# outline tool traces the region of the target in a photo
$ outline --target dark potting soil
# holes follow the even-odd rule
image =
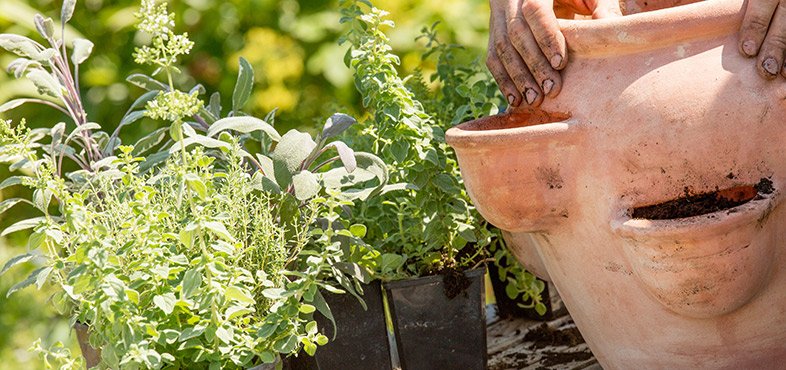
[[[465,274],[462,270],[453,267],[443,269],[440,273],[443,277],[443,286],[444,292],[447,298],[452,299],[464,292],[469,288],[472,282]]]
[[[753,200],[757,195],[770,194],[774,190],[771,179],[762,178],[755,186],[741,186],[707,193],[691,194],[689,189],[685,188],[685,196],[669,201],[653,205],[644,206],[633,209],[632,218],[658,220],[676,219],[703,215],[733,208]]]

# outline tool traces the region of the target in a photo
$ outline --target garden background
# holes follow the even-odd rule
[[[172,0],[170,6],[196,46],[185,62],[188,74],[205,85],[208,92],[219,91],[225,96],[230,96],[236,79],[238,57],[243,56],[253,65],[256,73],[256,91],[247,110],[260,117],[274,109],[279,109],[276,125],[280,132],[293,128],[309,130],[320,127],[326,117],[337,111],[355,115],[362,111],[351,73],[343,61],[347,49],[337,43],[344,28],[340,23],[336,1],[312,0]],[[134,24],[139,0],[81,0],[68,32],[93,40],[96,45],[91,58],[83,65],[80,77],[88,106],[89,119],[111,127],[121,111],[143,92],[124,81],[125,77],[140,70],[131,57],[134,48],[139,42]],[[401,57],[400,67],[406,75],[420,68],[426,76],[434,72],[435,61],[422,58],[427,50],[424,40],[416,40],[424,28],[440,21],[437,29],[441,41],[460,45],[465,48],[454,64],[482,63],[488,31],[488,4],[486,0],[376,0],[374,5],[388,11],[396,26],[390,33],[395,53]],[[40,336],[46,345],[60,340],[75,349],[75,339],[66,321],[47,308],[49,292],[26,289],[6,299],[6,291],[31,271],[20,268],[12,270],[0,280],[0,369],[34,369],[43,367],[27,348]],[[0,5],[0,33],[36,34],[32,16],[39,10],[45,15],[59,15],[61,0],[1,0]],[[54,110],[28,105],[0,118],[27,117],[30,127],[49,126],[62,119]],[[35,88],[31,83],[0,72],[0,101],[34,94]],[[0,241],[0,262],[24,251],[27,234],[17,233]],[[157,127],[156,122],[144,120],[124,130],[123,142],[132,142]],[[28,216],[17,211],[7,213],[0,218],[0,229]],[[0,65],[6,66],[15,56],[0,51]],[[16,196],[12,191],[5,190],[1,198]],[[8,174],[3,168],[0,178]]]

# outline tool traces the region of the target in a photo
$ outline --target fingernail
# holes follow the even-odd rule
[[[542,86],[544,94],[544,95],[548,95],[549,93],[552,89],[554,85],[554,82],[550,79],[548,79],[543,81]]]
[[[515,97],[511,94],[507,95],[507,100],[509,104],[509,105],[513,105],[514,101],[515,101]]]
[[[744,53],[749,56],[754,56],[756,53],[756,43],[750,40],[748,40],[743,43],[742,48]]]
[[[553,68],[556,69],[561,65],[563,58],[560,54],[556,54],[550,59],[550,63]]]
[[[538,96],[538,94],[535,90],[531,88],[527,88],[524,94],[528,103],[530,105],[535,101]]]
[[[779,67],[777,61],[773,58],[766,58],[762,64],[762,66],[768,73],[772,75],[776,75],[778,73]]]

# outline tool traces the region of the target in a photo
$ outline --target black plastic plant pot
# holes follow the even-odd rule
[[[540,294],[541,300],[547,309],[546,313],[543,315],[538,314],[534,307],[531,308],[521,307],[532,304],[531,300],[525,300],[520,297],[513,299],[509,298],[506,292],[507,281],[501,281],[497,267],[492,265],[489,267],[489,275],[493,289],[496,302],[498,315],[501,319],[516,318],[525,318],[542,321],[546,321],[554,318],[551,302],[549,288],[548,284],[544,281],[544,289]]]
[[[403,370],[447,370],[452,369],[463,370],[486,369],[487,358],[484,275],[485,267],[468,271],[464,274],[468,281],[464,290],[451,299],[445,293],[445,276],[438,275],[386,283],[385,288],[392,317],[397,344],[398,355]]]
[[[371,369],[388,370],[392,369],[391,365],[390,348],[385,321],[384,309],[380,281],[363,285],[363,299],[367,306],[367,310],[363,309],[357,298],[350,294],[339,294],[323,293],[326,301],[331,310],[336,322],[337,331],[335,339],[324,346],[319,347],[314,357],[301,353],[298,357],[288,359],[288,368],[292,370],[310,370],[314,369],[329,370],[366,370]],[[315,317],[321,332],[329,338],[333,339],[334,329],[333,324],[318,312]]]

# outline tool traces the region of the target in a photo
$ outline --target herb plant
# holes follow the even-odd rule
[[[426,80],[420,69],[413,75],[402,78],[398,71],[399,59],[393,52],[384,27],[393,28],[394,24],[385,18],[386,13],[365,0],[342,1],[342,22],[348,24],[349,29],[343,41],[351,46],[344,60],[355,72],[355,84],[372,115],[364,124],[355,145],[380,154],[389,167],[391,182],[408,184],[405,189],[389,193],[360,205],[359,219],[370,227],[365,241],[382,249],[376,271],[384,278],[393,279],[435,273],[445,269],[464,269],[473,267],[491,254],[507,284],[507,294],[513,298],[522,295],[539,313],[545,313],[546,307],[539,299],[544,284],[526,271],[506,250],[499,231],[489,224],[477,213],[461,183],[460,173],[455,156],[444,140],[444,131],[456,124],[482,116],[496,114],[505,103],[491,77],[478,60],[467,61],[459,46],[441,43],[437,37],[436,24],[422,30],[427,49],[422,58],[436,57],[436,71]]]
[[[313,312],[333,318],[319,291],[358,293],[377,254],[361,240],[366,227],[345,221],[351,203],[381,193],[388,179],[384,163],[374,155],[355,151],[334,138],[356,122],[344,114],[331,115],[317,139],[293,129],[281,136],[272,126],[273,114],[263,120],[243,115],[242,109],[251,92],[254,72],[243,59],[231,106],[224,118],[220,95],[214,93],[206,106],[201,99],[204,90],[199,84],[185,93],[173,84],[179,58],[188,54],[192,45],[187,34],[174,33],[174,17],[161,2],[142,0],[139,29],[150,37],[150,43],[137,49],[135,60],[156,67],[153,75],[131,75],[128,81],[149,91],[134,102],[111,135],[87,118],[79,91],[78,66],[89,56],[92,45],[88,40],[74,41],[70,49],[62,39],[62,30],[74,12],[75,0],[64,1],[58,38],[51,19],[36,15],[36,25],[48,46],[18,35],[0,34],[0,46],[20,56],[9,68],[16,76],[29,78],[46,98],[19,99],[2,105],[2,111],[27,103],[46,104],[64,112],[74,126],[61,122],[49,128],[29,129],[23,120],[16,124],[0,119],[0,160],[23,173],[0,182],[0,189],[19,185],[33,189],[32,199],[11,199],[0,202],[0,212],[22,203],[35,207],[43,216],[21,221],[4,230],[2,235],[29,229],[28,252],[7,261],[0,274],[20,263],[35,263],[39,268],[8,291],[9,295],[26,286],[52,284],[58,289],[50,301],[73,321],[90,325],[90,344],[102,351],[100,368],[242,368],[276,361],[276,357],[304,351],[311,355],[329,340],[318,331]],[[144,116],[169,122],[169,126],[156,130],[132,145],[123,145],[118,134],[121,128],[135,123]],[[81,364],[57,345],[51,352],[38,344],[35,348],[53,367],[74,368]],[[63,158],[72,160],[79,169],[70,171]],[[164,76],[164,83],[152,76]]]

